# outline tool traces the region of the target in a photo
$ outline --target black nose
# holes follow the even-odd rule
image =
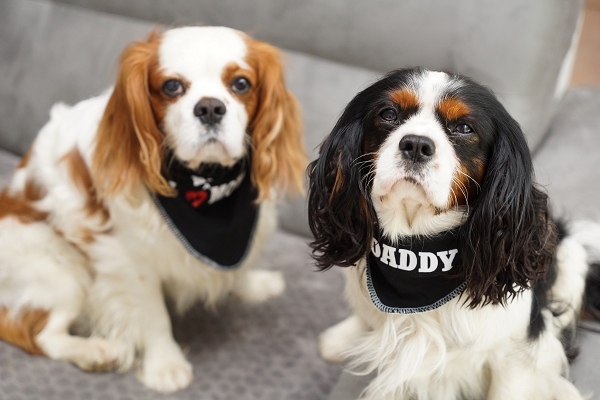
[[[194,115],[200,118],[201,122],[209,125],[213,125],[221,121],[226,112],[226,108],[225,104],[221,101],[215,98],[203,98],[195,105],[194,110]]]
[[[405,158],[413,161],[414,162],[424,162],[429,160],[435,154],[435,145],[431,139],[424,136],[408,135],[403,137],[399,144],[400,151]]]

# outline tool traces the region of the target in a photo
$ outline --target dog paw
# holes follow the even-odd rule
[[[126,346],[121,341],[93,337],[85,339],[85,350],[80,351],[73,355],[69,360],[83,370],[91,372],[102,372],[115,370],[125,363],[128,354]]]
[[[319,352],[322,358],[330,362],[337,363],[341,363],[346,360],[345,351],[346,350],[344,344],[339,341],[337,333],[330,328],[322,333],[319,337]]]
[[[280,296],[285,291],[285,281],[281,272],[277,271],[258,270],[248,271],[248,272],[243,280],[238,283],[235,293],[243,300],[250,303],[260,303],[269,299]]]
[[[142,370],[140,374],[139,379],[149,388],[162,393],[171,393],[183,389],[189,385],[193,379],[192,366],[189,362],[184,359],[174,360],[159,362],[145,362]]]
[[[346,319],[324,331],[319,338],[319,351],[323,359],[330,362],[340,363],[346,361],[348,351],[352,349],[363,331],[363,327],[357,316],[351,316]]]
[[[555,387],[553,390],[553,400],[587,400],[593,397],[590,395],[582,395],[576,387],[569,381],[563,377],[560,377],[553,382]]]

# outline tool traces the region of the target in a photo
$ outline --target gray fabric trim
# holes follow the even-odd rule
[[[176,237],[182,244],[189,253],[197,259],[217,270],[224,271],[232,271],[238,269],[245,261],[253,244],[258,222],[260,219],[261,207],[259,207],[255,221],[250,235],[249,242],[242,257],[238,263],[230,266],[224,266],[220,264],[200,253],[193,247],[190,244],[182,233],[181,233],[162,206],[154,194],[149,191],[148,192],[154,203],[167,225]]]
[[[450,293],[443,298],[430,305],[414,308],[404,308],[390,307],[382,303],[376,293],[373,285],[370,270],[370,266],[367,257],[366,262],[366,270],[367,288],[373,303],[381,312],[396,314],[402,314],[406,315],[431,311],[444,305],[462,293],[466,287],[466,282],[464,282]]]

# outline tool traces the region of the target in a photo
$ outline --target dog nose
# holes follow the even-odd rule
[[[194,110],[194,115],[198,117],[202,123],[209,125],[213,125],[221,121],[226,112],[226,108],[225,104],[221,101],[215,98],[203,98],[195,105]]]
[[[399,147],[404,158],[414,161],[412,162],[425,162],[432,158],[435,152],[435,145],[431,139],[425,136],[411,135],[407,135],[400,140]]]

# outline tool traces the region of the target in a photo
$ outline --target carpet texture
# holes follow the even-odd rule
[[[165,396],[145,388],[135,377],[135,372],[94,374],[83,372],[69,363],[28,355],[15,347],[0,341],[0,399],[36,399],[55,400],[76,399],[97,400],[161,399],[230,400],[315,400],[326,399],[342,367],[324,362],[318,355],[317,337],[320,332],[345,317],[348,312],[342,296],[343,283],[340,271],[315,273],[306,239],[279,230],[265,249],[260,267],[281,270],[286,278],[287,288],[283,296],[258,305],[247,305],[234,298],[227,299],[214,313],[198,306],[182,317],[173,316],[173,330],[176,339],[187,352],[188,359],[194,366],[194,380],[188,388],[180,392]],[[7,153],[0,152],[0,184],[5,184],[18,159]]]

